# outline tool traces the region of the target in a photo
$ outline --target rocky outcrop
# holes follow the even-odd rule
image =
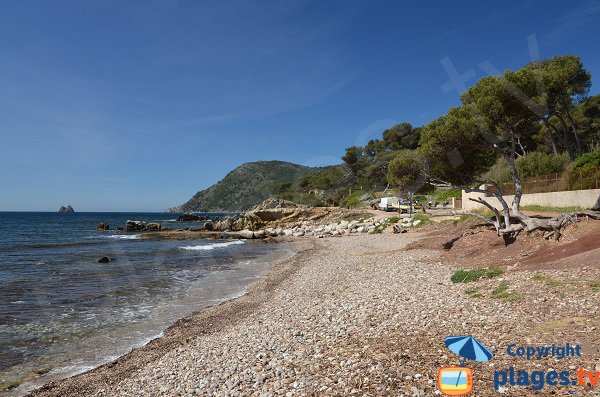
[[[146,226],[145,222],[133,220],[127,220],[125,226],[124,230],[127,232],[131,232],[144,231]]]
[[[97,231],[108,231],[110,228],[109,224],[102,222],[96,228]]]
[[[66,206],[61,206],[58,211],[60,213],[70,213],[75,212],[72,206],[70,205]]]
[[[158,223],[148,223],[146,226],[144,231],[160,231],[162,230],[162,226]]]
[[[136,220],[127,220],[124,228],[116,228],[115,230],[119,229],[123,230],[127,232],[147,232],[145,231],[151,232],[164,231],[171,230],[168,228],[163,226],[159,223],[153,222],[147,223],[142,221]]]
[[[107,263],[111,262],[111,259],[109,257],[105,256],[97,260],[98,263]]]
[[[198,216],[193,214],[182,214],[184,215],[179,215],[176,219],[177,222],[186,222],[199,221],[202,219]]]
[[[227,231],[238,231],[246,229],[251,230],[262,230],[268,228],[285,228],[291,225],[307,221],[313,224],[317,222],[322,223],[336,221],[345,217],[370,217],[370,214],[355,210],[349,210],[331,207],[310,207],[289,201],[270,198],[266,200],[249,211],[243,214],[229,217],[214,222],[214,230]]]

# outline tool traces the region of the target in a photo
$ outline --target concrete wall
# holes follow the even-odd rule
[[[558,207],[564,207],[577,206],[585,209],[600,208],[600,189],[592,189],[588,190],[567,191],[557,192],[542,193],[526,194],[522,195],[521,206],[536,205]],[[486,197],[481,193],[467,193],[463,190],[462,195],[462,209],[465,211],[471,211],[475,209],[486,208],[483,205],[469,200],[469,198],[483,198],[489,203],[498,209],[502,208],[498,200],[494,197]],[[509,206],[510,206],[514,197],[512,194],[504,197]]]

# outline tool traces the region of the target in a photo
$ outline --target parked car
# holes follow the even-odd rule
[[[410,201],[405,200],[398,200],[400,201],[394,203],[393,205],[394,209],[400,213],[414,213],[416,209],[421,209],[421,205],[417,202],[413,202],[411,207]]]

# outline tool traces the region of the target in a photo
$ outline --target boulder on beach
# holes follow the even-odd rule
[[[254,237],[254,232],[253,232],[249,230],[243,230],[239,232],[239,234],[240,238],[247,239],[253,239]]]

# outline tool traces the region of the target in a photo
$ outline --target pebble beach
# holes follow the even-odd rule
[[[242,297],[196,313],[170,327],[162,337],[110,364],[77,376],[50,384],[32,394],[38,396],[408,396],[439,395],[435,378],[440,367],[458,365],[460,358],[445,347],[444,338],[449,335],[474,335],[496,354],[490,363],[468,362],[474,373],[475,396],[499,395],[493,386],[494,370],[512,365],[531,370],[586,368],[600,370],[598,343],[598,295],[584,287],[557,290],[542,282],[541,276],[566,281],[584,277],[588,269],[568,271],[558,269],[541,272],[506,271],[501,277],[467,284],[453,284],[449,278],[458,267],[468,267],[468,263],[447,263],[439,250],[405,250],[408,243],[424,237],[418,233],[398,235],[383,233],[324,238],[300,238],[293,243],[297,252],[292,258],[274,267]],[[508,356],[505,351],[508,344],[557,344],[566,342],[581,343],[584,356],[557,361],[550,357],[532,361]],[[506,387],[501,390],[508,396],[551,395],[595,395],[591,389],[552,387],[537,391],[520,387]],[[492,293],[501,285],[507,286],[501,298]],[[477,295],[466,291],[477,287]]]

